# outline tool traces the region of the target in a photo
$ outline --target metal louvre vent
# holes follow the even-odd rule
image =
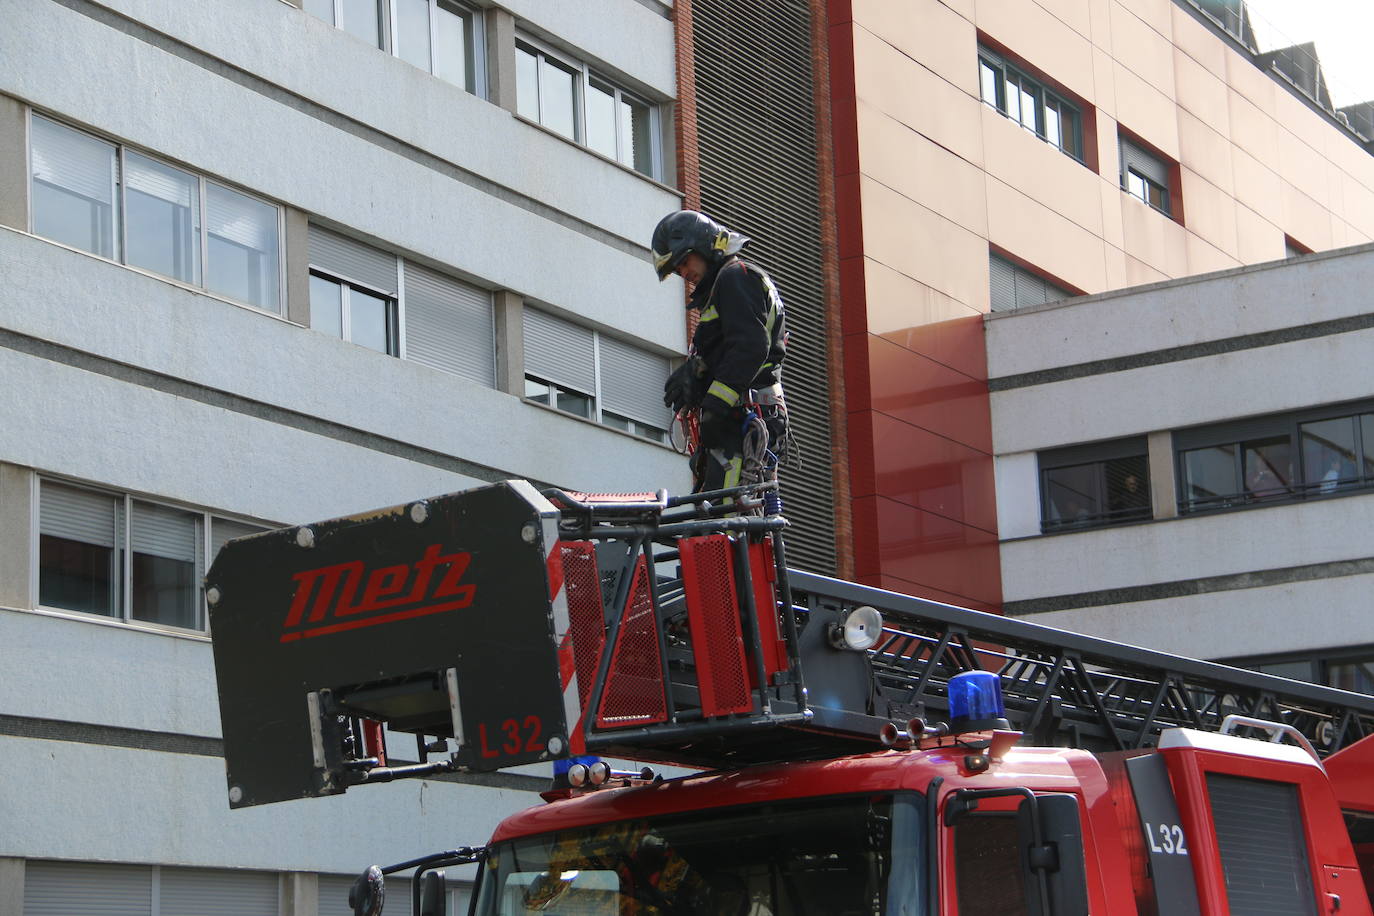
[[[783,471],[782,484],[786,513],[793,524],[788,535],[789,565],[824,573],[835,572],[834,514],[829,411],[830,372],[827,350],[816,139],[811,61],[811,21],[807,4],[798,0],[694,0],[693,22],[702,210],[754,240],[744,252],[774,277],[786,306],[790,337],[784,377],[793,431],[802,451],[803,467]]]
[[[1235,916],[1317,916],[1297,787],[1292,784],[1207,773],[1207,786],[1231,912]]]

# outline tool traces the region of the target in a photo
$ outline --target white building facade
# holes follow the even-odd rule
[[[646,241],[657,219],[681,204],[672,186],[673,35],[668,6],[653,0],[605,0],[591,17],[578,5],[531,0],[486,7],[436,0],[44,0],[0,0],[0,270],[11,290],[0,314],[0,554],[0,753],[9,763],[0,798],[0,916],[88,913],[345,914],[347,876],[365,865],[483,841],[499,818],[537,800],[540,774],[416,781],[334,798],[229,812],[201,577],[223,540],[252,530],[338,515],[514,477],[581,490],[687,489],[686,463],[667,446],[659,386],[685,344],[680,284],[655,282]]]
[[[1374,577],[1374,431],[1374,319],[1367,294],[1374,279],[1374,246],[1365,245],[993,315],[986,318],[1005,612],[1041,623],[1192,657],[1222,659],[1288,676],[1370,693],[1374,619],[1368,612]]]

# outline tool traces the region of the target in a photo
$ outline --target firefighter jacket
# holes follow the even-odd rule
[[[688,306],[699,310],[699,321],[693,337],[692,347],[705,364],[709,383],[708,394],[714,395],[730,406],[736,406],[748,398],[748,389],[762,390],[779,383],[786,344],[786,329],[783,303],[770,277],[762,269],[731,256],[713,271],[708,272],[694,290]]]

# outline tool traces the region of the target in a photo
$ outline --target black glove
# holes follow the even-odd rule
[[[697,406],[701,402],[704,391],[704,380],[701,375],[700,361],[694,357],[689,359],[669,376],[664,387],[664,404],[676,413],[684,408]]]
[[[715,395],[709,394],[702,399],[699,428],[699,442],[703,449],[718,447],[728,442],[732,431],[741,424],[735,414],[735,410]]]

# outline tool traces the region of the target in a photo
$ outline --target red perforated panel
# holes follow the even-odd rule
[[[560,551],[564,569],[565,583],[579,692],[579,704],[584,714],[605,641],[605,619],[594,543],[586,541],[560,541]]]
[[[645,559],[642,555],[636,565],[626,606],[596,724],[603,729],[662,722],[667,720],[667,712],[656,620]]]
[[[727,535],[710,535],[705,537],[682,539],[679,543],[687,601],[689,622],[703,716],[717,716],[751,711],[753,705],[749,687],[750,682],[741,632],[739,605],[736,592],[736,580],[731,559],[731,541]]]
[[[766,675],[771,678],[773,674],[787,669],[788,661],[785,643],[781,639],[775,586],[777,574],[771,539],[749,545],[750,568],[760,640],[760,646]],[[754,670],[750,668],[751,684]]]

